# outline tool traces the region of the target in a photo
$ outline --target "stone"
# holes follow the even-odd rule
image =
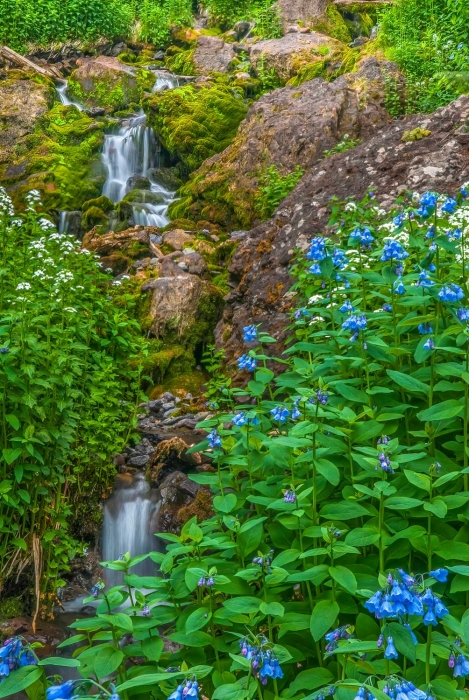
[[[191,253],[183,255],[179,260],[179,265],[184,264],[187,271],[191,274],[201,276],[207,272],[208,268],[207,263],[201,255],[195,251],[191,251]]]
[[[289,323],[292,300],[289,292],[292,282],[289,272],[295,249],[307,249],[310,238],[317,233],[324,235],[330,212],[330,198],[335,197],[342,201],[349,197],[359,202],[371,188],[375,193],[380,207],[390,210],[403,190],[422,192],[432,190],[451,195],[456,194],[462,183],[469,180],[468,145],[469,96],[463,97],[429,115],[415,115],[383,125],[354,149],[324,160],[309,170],[294,190],[281,204],[273,218],[250,231],[235,253],[229,268],[232,282],[237,286],[229,296],[222,321],[217,325],[216,334],[218,346],[223,347],[231,364],[245,351],[242,328],[249,324],[262,324],[262,328],[281,340],[285,338],[284,329]],[[431,132],[429,136],[420,140],[409,142],[401,141],[404,133],[419,128]],[[272,355],[279,355],[282,349],[281,344],[272,348]]]
[[[151,298],[149,314],[151,320],[149,330],[152,335],[157,338],[163,337],[167,331],[173,330],[180,337],[187,333],[197,316],[197,310],[206,284],[198,276],[186,274],[170,277],[162,277],[148,282],[142,286],[142,292],[151,292]]]
[[[88,116],[92,117],[103,116],[106,114],[106,110],[104,108],[100,107],[94,107],[84,110],[84,111]]]
[[[126,265],[130,265],[132,258],[144,257],[149,254],[149,237],[151,229],[144,229],[137,227],[118,232],[111,231],[103,234],[97,233],[96,228],[91,229],[83,238],[83,247],[88,250],[101,256],[107,257],[115,255],[126,262]]]
[[[185,246],[185,245],[193,240],[193,236],[187,233],[181,229],[175,229],[166,233],[165,233],[163,237],[164,243],[175,250],[182,250]]]
[[[164,167],[149,169],[148,175],[152,182],[154,182],[164,187],[170,191],[175,191],[182,185],[182,181],[179,176],[179,171],[175,168]]]
[[[146,465],[149,459],[149,455],[134,455],[128,460],[127,465],[142,468]]]
[[[263,96],[252,105],[232,144],[221,153],[206,161],[190,178],[183,190],[187,199],[182,196],[177,210],[193,219],[211,219],[228,228],[249,228],[256,219],[256,198],[259,187],[259,178],[272,164],[283,174],[293,172],[298,165],[306,172],[323,157],[324,152],[331,149],[347,134],[352,138],[362,138],[391,119],[385,108],[384,74],[399,77],[395,64],[370,57],[360,62],[357,72],[343,75],[331,83],[319,78],[304,83],[298,87],[289,86],[275,90]]]
[[[196,47],[192,59],[198,75],[205,75],[212,72],[224,73],[228,73],[228,67],[235,57],[235,53],[231,43],[225,43],[222,38],[214,36],[208,36],[202,35],[197,38]]]
[[[250,31],[252,27],[252,23],[248,21],[243,20],[238,22],[234,25],[233,29],[236,35],[238,41],[242,40]]]
[[[369,42],[369,41],[368,37],[360,36],[354,39],[349,45],[352,48],[360,47],[364,45]]]
[[[126,195],[134,190],[151,190],[151,183],[149,178],[141,175],[135,174],[128,178],[126,185]]]
[[[309,24],[323,17],[328,7],[331,3],[331,0],[277,0],[276,4],[279,9],[283,25],[285,30],[289,25],[298,23]]]
[[[159,61],[164,61],[165,57],[165,55],[164,51],[160,50],[161,51],[157,51],[154,55],[154,60]]]
[[[201,455],[197,453],[191,454],[186,454],[189,446],[181,437],[173,437],[159,442],[149,460],[146,474],[146,478],[152,488],[157,488],[166,475],[171,472],[194,467],[202,463],[202,459]]]
[[[178,512],[184,507],[194,502],[200,487],[192,481],[182,471],[174,471],[166,476],[160,485],[161,503],[158,518],[159,532],[180,532],[181,522],[178,516]]]
[[[120,109],[125,109],[128,103],[140,101],[140,93],[134,73],[131,69],[120,62],[116,57],[108,56],[100,56],[96,58],[83,58],[76,62],[78,66],[69,79],[69,95],[83,101],[89,107],[104,107],[107,113]]]
[[[33,132],[40,119],[51,107],[56,94],[52,84],[39,83],[31,79],[22,79],[8,78],[0,82],[0,164],[7,163],[12,157],[16,146],[21,144],[27,136]],[[16,177],[10,173],[9,177]]]
[[[331,52],[335,49],[340,49],[344,45],[337,40],[318,32],[312,32],[307,34],[295,33],[289,33],[281,38],[260,41],[252,46],[250,54],[251,62],[254,70],[258,71],[261,63],[264,71],[273,69],[281,80],[287,81],[296,73],[302,64],[313,62],[315,58],[320,61],[324,56],[317,51],[322,47],[329,47]]]

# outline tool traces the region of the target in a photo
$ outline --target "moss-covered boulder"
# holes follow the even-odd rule
[[[70,76],[68,87],[70,96],[90,107],[103,107],[109,112],[123,109],[130,103],[138,103],[141,96],[141,88],[134,71],[114,57],[102,56],[96,58],[79,60],[81,64]]]
[[[232,141],[241,122],[247,111],[243,93],[223,83],[212,82],[197,84],[189,84],[173,90],[155,94],[144,101],[143,105],[150,124],[166,149],[173,155],[181,159],[189,171],[199,168],[203,161],[226,148]]]
[[[43,111],[35,123],[34,131],[18,141],[10,154],[7,164],[0,168],[0,181],[7,187],[17,206],[21,206],[27,191],[37,189],[41,192],[45,208],[49,210],[74,210],[81,209],[84,202],[100,195],[105,178],[99,156],[104,140],[104,122],[95,120],[73,106],[66,106],[56,103],[47,111]]]

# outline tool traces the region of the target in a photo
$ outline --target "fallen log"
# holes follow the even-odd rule
[[[55,82],[65,82],[65,80],[57,69],[53,68],[45,68],[36,64],[32,61],[19,54],[6,46],[0,47],[0,56],[5,60],[26,70],[34,71],[35,72],[51,79]]]

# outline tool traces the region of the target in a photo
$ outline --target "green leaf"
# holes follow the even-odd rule
[[[338,392],[342,396],[348,400],[355,402],[364,404],[368,405],[368,398],[367,394],[363,391],[354,387],[348,383],[343,381],[338,381],[333,386],[334,390]]]
[[[106,614],[99,614],[98,618],[107,622],[110,626],[119,628],[127,632],[132,632],[133,628],[132,621],[130,617],[124,613],[120,613]]]
[[[200,648],[208,645],[212,645],[213,641],[212,636],[204,632],[199,630],[188,634],[181,632],[176,632],[170,635],[169,634],[169,639],[179,644],[190,647]]]
[[[43,669],[36,666],[26,666],[16,670],[16,671],[2,681],[0,685],[0,698],[10,697],[29,687],[38,680],[43,677]]]
[[[451,399],[434,405],[429,408],[424,410],[417,414],[419,420],[427,422],[450,419],[456,416],[463,411],[463,404],[455,399]]]
[[[428,502],[424,503],[424,510],[432,513],[436,516],[440,518],[444,518],[446,516],[448,509],[445,503],[442,499],[436,498],[431,501],[433,502]]]
[[[404,470],[404,473],[409,482],[415,486],[428,492],[430,492],[431,488],[431,480],[429,476],[408,470]]]
[[[263,518],[251,519],[243,523],[238,533],[237,540],[237,544],[240,554],[243,559],[249,554],[258,548],[264,532],[263,523],[266,519],[264,516]]]
[[[394,370],[386,370],[387,374],[401,387],[408,391],[418,393],[423,393],[427,396],[429,391],[429,386],[411,376]]]
[[[303,671],[298,674],[290,685],[289,691],[295,694],[302,690],[314,690],[329,683],[333,680],[333,675],[328,669],[319,667]]]
[[[285,611],[284,606],[279,603],[275,602],[268,603],[262,602],[259,609],[263,614],[268,615],[274,616],[281,617],[283,616]]]
[[[419,506],[423,505],[423,501],[414,498],[402,497],[397,496],[388,498],[384,503],[385,507],[390,509],[397,510],[407,510],[415,508]]]
[[[200,629],[206,626],[210,620],[212,616],[212,614],[208,608],[199,608],[193,611],[189,616],[186,621],[186,633],[190,634],[191,633]]]
[[[12,414],[7,414],[6,413],[5,418],[14,430],[18,431],[20,427],[20,422],[16,415]]]
[[[110,645],[103,645],[105,646],[98,647],[94,664],[95,673],[98,678],[103,679],[117,670],[124,657],[124,653],[119,649],[117,650]]]
[[[352,594],[356,593],[357,587],[357,582],[354,574],[350,570],[343,566],[338,565],[329,567],[329,572],[332,578],[341,586],[347,591]]]
[[[446,540],[438,543],[435,547],[434,551],[442,558],[446,560],[454,560],[462,562],[469,562],[469,545],[464,543]]]
[[[42,659],[38,661],[38,666],[47,666],[72,667],[80,667],[80,661],[77,659],[68,658],[60,657],[47,657],[49,658]]]
[[[330,483],[335,486],[339,484],[340,480],[340,473],[338,468],[330,461],[326,459],[317,459],[315,462],[315,466],[318,473],[322,476]]]
[[[391,621],[390,626],[394,642],[396,649],[414,664],[416,663],[416,647],[412,639],[411,632],[400,624]]]
[[[257,613],[259,610],[261,601],[255,597],[245,596],[240,596],[240,597],[229,599],[223,602],[223,606],[233,613],[239,613],[250,614]]]
[[[159,662],[164,646],[163,640],[159,637],[154,636],[149,638],[144,639],[141,643],[143,652],[146,658],[147,658],[151,661]]]
[[[213,500],[213,504],[215,509],[220,511],[224,513],[230,513],[236,506],[238,500],[235,494],[229,493],[223,496],[216,496]]]
[[[310,626],[310,630],[314,640],[319,641],[334,624],[339,614],[339,606],[335,601],[329,600],[322,600],[314,608],[311,617]]]
[[[342,520],[344,521],[362,516],[369,515],[368,509],[358,503],[351,501],[343,502],[327,505],[323,507],[320,513],[321,517],[328,520]]]
[[[211,696],[213,700],[242,700],[247,697],[249,691],[241,689],[237,683],[231,683],[227,684],[221,685],[215,689]]]
[[[368,546],[375,543],[379,541],[381,535],[375,529],[369,528],[356,528],[347,533],[345,539],[345,543],[349,545],[359,547],[363,547]]]

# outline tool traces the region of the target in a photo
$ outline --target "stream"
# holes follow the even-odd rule
[[[146,117],[143,111],[120,121],[120,126],[117,133],[106,134],[101,156],[102,162],[107,171],[107,177],[101,193],[116,204],[135,188],[131,181],[138,176],[149,179],[150,189],[140,191],[143,201],[131,202],[132,210],[132,218],[134,225],[164,227],[169,223],[168,208],[175,198],[175,192],[168,189],[158,181],[158,169],[161,165],[160,154],[161,148],[152,128],[146,125]],[[167,71],[154,71],[155,81],[152,91],[154,93],[166,89],[172,89],[178,86],[178,78]],[[74,106],[81,111],[85,109],[83,105],[71,99],[67,92],[67,82],[57,87],[57,91],[60,102],[66,106]],[[59,211],[59,233],[67,233],[71,218],[77,212]],[[117,222],[111,220],[111,227]]]

